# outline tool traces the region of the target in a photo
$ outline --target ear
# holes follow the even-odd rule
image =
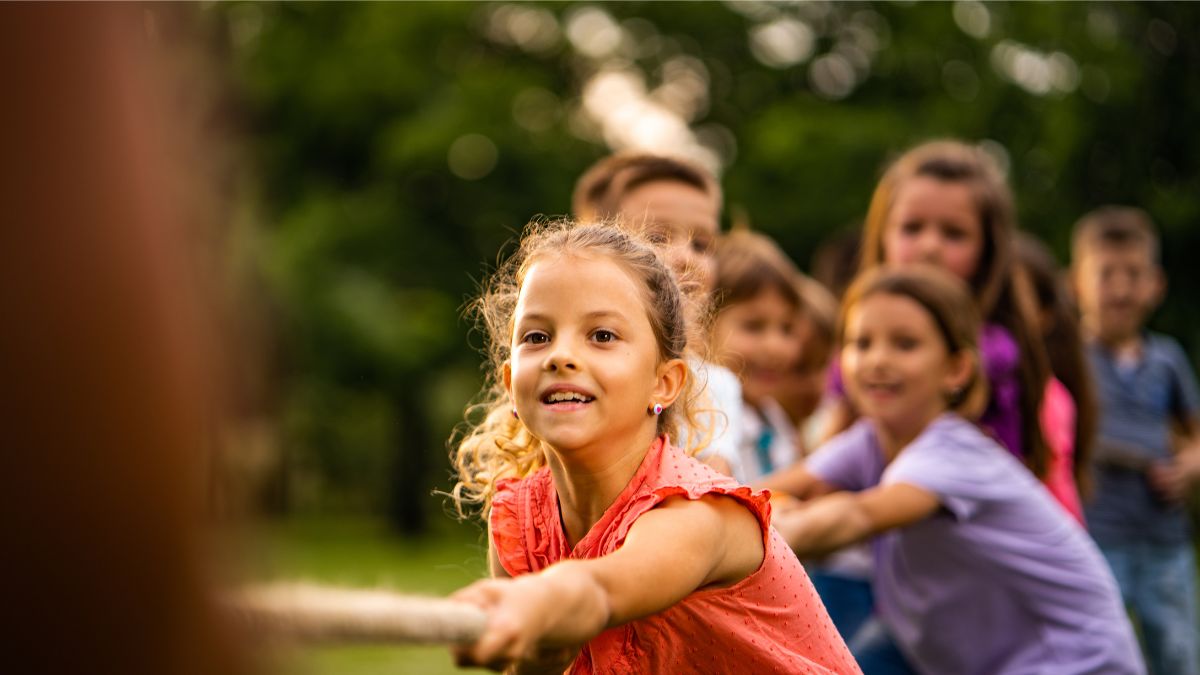
[[[949,367],[943,381],[943,391],[947,393],[963,391],[969,384],[976,369],[976,357],[973,352],[965,349],[949,356]]]
[[[513,398],[511,375],[511,364],[509,361],[505,361],[501,367],[501,372],[502,382],[507,393],[511,401]]]
[[[668,408],[682,393],[688,377],[689,370],[685,361],[681,359],[671,359],[661,364],[657,370],[655,386],[652,393],[654,403],[658,403]]]

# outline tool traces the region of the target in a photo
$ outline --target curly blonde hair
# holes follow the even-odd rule
[[[461,516],[466,505],[478,505],[484,517],[489,511],[497,480],[505,478],[524,478],[546,465],[547,447],[522,422],[511,414],[513,404],[501,375],[510,357],[515,308],[522,284],[531,267],[540,260],[567,255],[605,256],[620,265],[643,290],[644,306],[658,346],[658,363],[689,356],[688,305],[671,270],[658,255],[653,239],[618,222],[583,223],[567,220],[529,223],[517,251],[502,264],[486,283],[480,296],[468,306],[468,315],[474,317],[485,333],[488,377],[479,399],[466,409],[466,420],[451,438],[451,460],[459,479],[450,494]],[[703,387],[690,368],[681,396],[657,418],[657,432],[675,438],[683,427],[689,429],[689,453],[706,446],[712,435],[698,416]]]

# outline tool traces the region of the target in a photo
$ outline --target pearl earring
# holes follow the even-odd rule
[[[652,415],[656,416],[661,415],[664,409],[662,405],[656,402],[650,409],[649,411]]]
[[[512,417],[515,419],[519,419],[519,416],[516,409],[514,407],[511,412],[512,412]]]

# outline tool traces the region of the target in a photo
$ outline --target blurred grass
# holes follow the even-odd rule
[[[430,533],[420,538],[402,538],[389,531],[384,521],[363,517],[308,517],[258,523],[249,533],[253,577],[268,580],[299,580],[353,587],[379,587],[408,593],[443,596],[486,574],[486,550],[481,529],[472,523],[457,523],[448,518],[438,518]],[[271,670],[292,675],[439,675],[457,672],[445,647],[366,645],[292,648],[269,656]]]

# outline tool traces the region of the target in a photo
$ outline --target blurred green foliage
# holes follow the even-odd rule
[[[505,244],[533,215],[566,213],[574,178],[630,131],[592,118],[584,95],[597,72],[622,72],[645,84],[649,102],[670,103],[670,85],[684,85],[683,123],[722,165],[729,214],[775,237],[804,266],[820,240],[860,220],[875,181],[886,160],[917,141],[948,135],[986,142],[1007,162],[1023,225],[1065,256],[1069,227],[1082,212],[1106,202],[1145,206],[1164,230],[1166,263],[1174,292],[1155,322],[1200,355],[1200,317],[1186,309],[1189,291],[1200,287],[1200,270],[1185,261],[1200,242],[1200,135],[1192,131],[1200,109],[1200,5],[1185,3],[746,3],[475,4],[471,3],[216,3],[204,12],[224,42],[258,179],[258,259],[278,315],[284,369],[282,429],[289,509],[384,509],[406,530],[421,529],[434,486],[448,487],[444,441],[480,382],[478,346],[458,312]]]

